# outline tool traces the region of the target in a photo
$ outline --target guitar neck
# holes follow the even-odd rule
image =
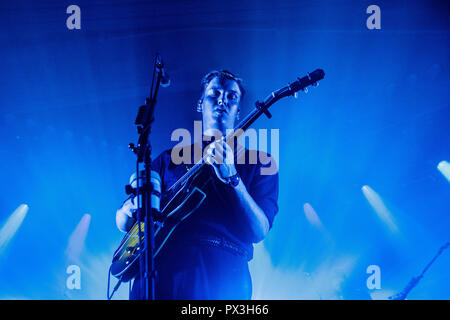
[[[226,135],[225,139],[228,143],[232,143],[234,139],[238,138],[241,135],[263,114],[264,114],[271,118],[271,115],[268,110],[269,107],[282,98],[293,95],[311,85],[316,85],[318,81],[324,78],[324,70],[318,69],[302,78],[299,78],[294,82],[285,87],[271,93],[261,102],[257,101],[255,109],[246,116],[234,129],[230,134]],[[198,162],[185,174],[175,183],[169,188],[168,192],[176,192],[178,187],[182,186],[199,172],[203,168],[206,163],[206,156],[203,156],[201,160]]]

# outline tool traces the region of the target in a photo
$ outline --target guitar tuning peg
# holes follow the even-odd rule
[[[303,90],[306,95],[308,93],[308,89],[306,86]]]
[[[296,100],[298,97],[298,92],[295,92],[294,95],[293,95]]]
[[[316,82],[312,84],[312,86],[317,87],[319,86],[319,82]]]

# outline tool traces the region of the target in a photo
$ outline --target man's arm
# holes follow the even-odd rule
[[[134,196],[128,199],[123,203],[122,207],[117,210],[116,215],[116,224],[119,230],[123,232],[128,232],[137,221],[134,214],[137,208],[137,198]],[[167,150],[153,160],[151,166],[154,171],[158,172],[162,180],[163,177],[161,171],[163,167],[163,156],[170,154]],[[129,184],[131,184],[132,179],[135,174],[133,174]]]
[[[229,188],[230,200],[233,205],[234,206],[243,212],[242,218],[242,222],[251,232],[250,238],[254,244],[262,241],[267,234],[271,226],[268,218],[266,214],[256,202],[241,179],[240,180],[237,186]],[[209,156],[206,161],[213,166],[216,175],[223,183],[228,183],[228,178],[235,175],[237,172],[232,157],[225,157],[228,155],[232,155],[233,153],[230,147],[225,143],[212,143],[207,153]],[[275,188],[278,188],[278,184],[276,184]]]
[[[262,209],[258,205],[248,191],[241,179],[236,187],[232,187],[231,196],[236,204],[243,212],[243,218],[242,223],[248,226],[252,233],[251,237],[253,243],[257,243],[263,240],[269,231],[270,227],[268,219]]]
[[[117,210],[116,215],[116,224],[119,230],[126,233],[130,230],[136,221],[136,220],[133,216],[132,212],[137,209],[136,198],[137,197],[133,197],[133,198],[126,200],[122,206],[122,207]]]

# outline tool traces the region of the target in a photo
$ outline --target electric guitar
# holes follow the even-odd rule
[[[155,244],[154,257],[158,256],[161,251],[177,227],[187,218],[196,211],[206,198],[206,194],[202,190],[208,183],[212,177],[209,170],[207,170],[206,157],[204,157],[198,162],[176,182],[162,195],[160,208],[161,208],[160,216],[164,217],[163,222],[155,225],[154,233],[155,237]],[[111,274],[122,282],[126,282],[135,277],[138,271],[140,254],[144,251],[139,246],[139,233],[143,237],[145,226],[141,221],[140,226],[136,222],[124,237],[114,254],[110,270]],[[302,78],[299,78],[294,82],[285,87],[273,92],[262,102],[257,101],[255,109],[245,118],[241,122],[235,129],[230,136],[225,137],[226,140],[233,139],[240,135],[263,114],[271,118],[268,108],[277,101],[288,96],[296,96],[298,91],[307,91],[307,87],[311,85],[317,86],[319,80],[324,79],[324,70],[318,69]]]

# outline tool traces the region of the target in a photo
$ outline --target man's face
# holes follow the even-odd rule
[[[211,129],[219,130],[224,134],[226,133],[226,129],[233,129],[235,124],[236,116],[238,112],[241,96],[241,92],[237,83],[233,80],[225,79],[221,80],[217,77],[214,77],[209,83],[205,89],[203,98],[202,99],[202,114],[204,130],[204,134],[211,134]]]

